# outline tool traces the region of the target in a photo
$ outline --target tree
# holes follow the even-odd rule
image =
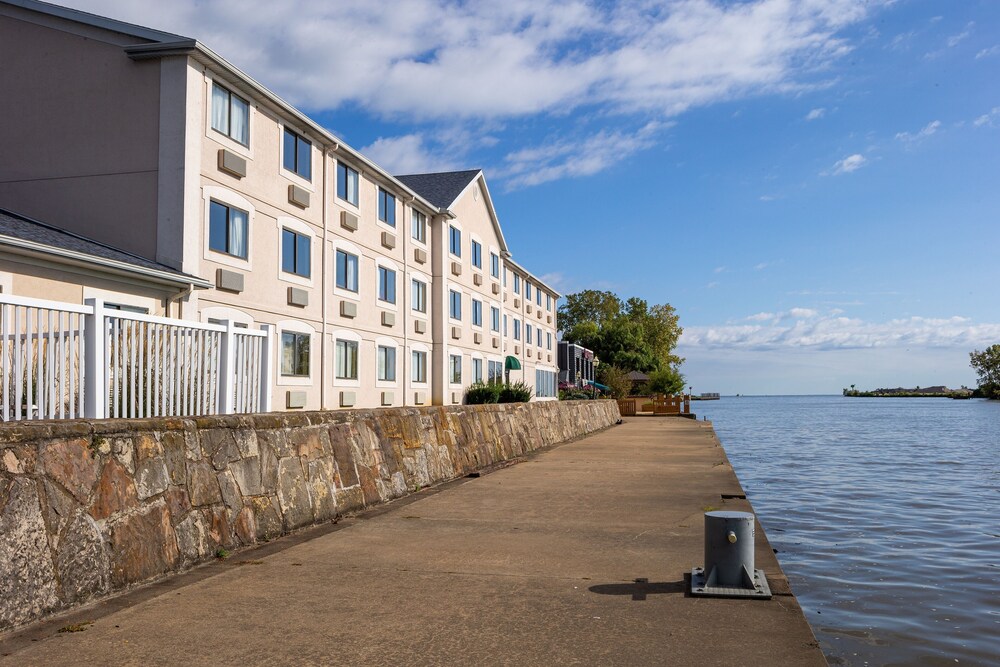
[[[632,384],[627,371],[610,364],[601,363],[598,368],[598,381],[608,387],[611,394],[615,399],[626,398],[630,393]]]
[[[646,386],[648,393],[671,395],[683,394],[685,379],[676,367],[668,367],[660,370],[655,371],[649,375],[649,380]]]
[[[979,380],[979,389],[983,396],[1000,400],[1000,344],[995,344],[982,351],[976,350],[970,354],[970,365],[977,373]]]
[[[566,295],[562,304],[558,307],[558,318],[559,330],[565,334],[573,329],[579,324],[585,322],[594,322],[599,329],[606,323],[616,318],[621,314],[622,302],[615,294],[609,291],[585,290],[578,293]]]

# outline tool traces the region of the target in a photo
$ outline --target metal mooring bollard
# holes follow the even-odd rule
[[[748,512],[728,511],[712,511],[705,514],[705,547],[704,556],[706,565],[702,568],[693,568],[691,575],[691,595],[696,596],[723,597],[745,597],[770,599],[771,594],[763,571],[754,569],[754,544],[755,538],[754,515]]]

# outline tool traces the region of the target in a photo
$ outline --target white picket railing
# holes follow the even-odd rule
[[[108,309],[100,299],[87,299],[84,306],[0,294],[0,415],[4,421],[85,417],[120,418],[203,415],[269,411],[271,404],[271,327],[263,324],[260,330],[239,329],[228,322],[220,326]]]

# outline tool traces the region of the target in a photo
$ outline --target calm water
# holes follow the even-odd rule
[[[915,665],[1000,664],[1000,401],[809,396],[805,397],[730,397],[693,404],[693,410],[713,423],[831,665]]]

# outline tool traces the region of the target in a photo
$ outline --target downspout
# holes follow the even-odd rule
[[[323,151],[323,167],[322,174],[323,182],[321,190],[322,202],[321,213],[323,229],[321,259],[322,263],[321,274],[321,306],[322,310],[320,351],[321,357],[320,386],[320,410],[326,410],[326,375],[328,316],[328,287],[327,282],[329,275],[327,260],[328,246],[328,218],[329,214],[328,197],[328,181],[327,168],[328,158],[332,158],[332,154],[339,149],[339,143],[333,143],[329,148]]]
[[[403,273],[404,281],[401,300],[402,305],[403,343],[403,359],[401,364],[403,372],[401,380],[402,392],[402,406],[406,408],[408,391],[407,387],[408,363],[412,355],[408,350],[408,316],[412,308],[412,304],[407,308],[407,293],[412,299],[412,292],[410,292],[410,284],[406,283],[408,261],[407,252],[407,240],[409,234],[406,211],[409,204],[410,212],[410,219],[408,223],[412,224],[412,203],[415,198],[411,195],[404,200],[402,239],[401,243],[403,254]]]
[[[189,296],[193,293],[194,287],[194,283],[189,283],[186,287],[176,294],[172,296],[168,296],[166,300],[166,311],[165,316],[170,318],[170,305],[173,303],[177,303],[177,318],[182,319],[180,300]]]

